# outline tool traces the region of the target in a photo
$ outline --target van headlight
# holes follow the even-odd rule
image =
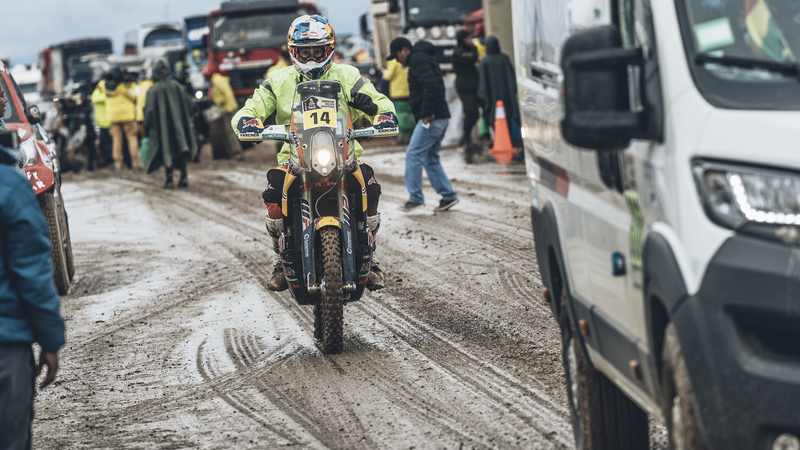
[[[20,150],[22,154],[22,162],[23,167],[35,165],[37,161],[38,155],[36,144],[34,143],[34,139],[28,139],[20,143]]]
[[[800,174],[773,169],[743,166],[697,161],[693,166],[696,183],[706,211],[712,221],[726,228],[737,229],[747,223],[753,223],[767,225],[800,225]]]
[[[312,152],[312,163],[314,170],[324,176],[328,176],[331,172],[335,164],[334,143],[332,135],[327,132],[317,132],[313,137],[311,142]]]

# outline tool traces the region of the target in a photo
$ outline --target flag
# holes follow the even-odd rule
[[[785,43],[785,39],[781,30],[778,26],[765,0],[745,0],[745,23],[747,31],[752,43],[757,49],[770,58],[776,61],[782,62],[790,58],[791,52]]]

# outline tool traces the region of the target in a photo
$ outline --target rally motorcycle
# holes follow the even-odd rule
[[[373,235],[367,224],[367,204],[366,183],[355,155],[354,138],[373,136],[396,136],[398,129],[394,114],[377,114],[374,126],[355,130],[349,114],[349,108],[340,83],[332,80],[315,80],[297,84],[293,101],[288,133],[285,125],[275,125],[249,133],[243,128],[239,135],[241,140],[277,139],[287,142],[290,147],[290,156],[282,192],[281,206],[284,226],[279,242],[283,269],[292,296],[300,305],[314,305],[314,337],[320,342],[323,353],[340,353],[343,345],[343,304],[362,298],[371,266]]]

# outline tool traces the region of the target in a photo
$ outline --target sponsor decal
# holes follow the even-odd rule
[[[300,142],[298,133],[295,131],[291,131],[291,136],[292,144],[297,148],[301,147],[300,146]]]

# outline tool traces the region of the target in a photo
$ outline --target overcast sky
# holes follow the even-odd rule
[[[115,53],[121,53],[124,34],[141,24],[168,21],[177,21],[187,16],[207,13],[211,10],[219,8],[220,0],[3,0],[3,6],[0,21],[0,55],[9,59],[11,65],[20,63],[27,64],[37,62],[39,51],[53,44],[69,40],[90,37],[111,37]],[[317,5],[327,14],[337,33],[359,33],[359,16],[367,11],[369,0],[316,0]]]

